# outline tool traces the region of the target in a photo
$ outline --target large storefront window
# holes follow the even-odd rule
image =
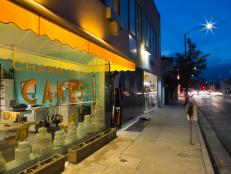
[[[120,108],[122,119],[122,123],[125,123],[136,117],[141,116],[144,112],[144,101],[143,90],[144,92],[143,85],[143,70],[137,68],[136,72],[121,72],[119,78],[118,86],[120,94],[120,104],[121,104]]]
[[[4,158],[5,162],[8,163],[13,161],[19,166],[31,159],[29,158],[23,161],[23,154],[26,148],[27,153],[32,154],[36,157],[40,155],[51,154],[57,152],[57,148],[62,148],[67,151],[66,147],[70,147],[69,144],[75,144],[102,131],[110,126],[106,121],[105,116],[105,101],[108,96],[105,91],[105,75],[108,69],[109,63],[90,54],[71,48],[56,41],[52,41],[45,37],[40,37],[29,31],[22,31],[13,24],[1,24],[0,29],[0,73],[1,71],[0,91],[0,159]]]
[[[149,112],[156,107],[157,107],[157,76],[147,72],[144,72],[144,82],[145,98],[145,113],[148,113]]]

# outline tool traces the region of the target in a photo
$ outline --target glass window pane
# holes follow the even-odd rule
[[[120,14],[120,0],[113,0],[113,6],[112,6],[114,11],[118,14]]]
[[[49,153],[56,147],[62,148],[65,153],[65,146],[72,143],[77,144],[80,139],[85,139],[95,135],[101,131],[109,127],[111,122],[105,119],[105,103],[109,95],[106,94],[105,87],[107,79],[106,77],[108,62],[86,53],[81,52],[73,49],[54,41],[49,40],[49,44],[39,51],[53,52],[48,56],[42,55],[20,50],[16,48],[12,49],[6,46],[1,48],[0,53],[0,71],[1,73],[0,86],[0,149],[7,163],[15,159],[20,160],[18,153],[19,149],[15,150],[15,146],[11,145],[12,140],[16,143],[26,139],[29,145],[28,153],[34,153],[35,157]],[[10,35],[17,33],[18,38],[14,37],[6,41],[10,42],[14,39],[23,38],[27,32],[28,36],[20,46],[25,46],[29,50],[27,39],[37,38],[33,40],[34,45],[42,43],[38,41],[46,42],[47,37],[40,37],[30,32],[21,30],[12,24],[1,24],[4,25],[0,32],[3,36],[3,32],[7,37],[2,38],[1,42],[4,43],[6,38],[10,38]],[[7,35],[3,31],[5,27],[12,29]],[[33,63],[28,61],[33,59]],[[57,47],[61,49],[52,49]],[[62,57],[63,59],[57,58]]]
[[[121,3],[120,10],[121,8],[120,18],[121,22],[121,26],[124,28],[128,28],[128,0],[124,0],[120,1]]]
[[[130,1],[129,8],[129,28],[132,35],[135,36],[136,35],[135,28],[135,0],[130,0],[129,3]]]
[[[148,43],[147,42],[147,20],[145,15],[143,18],[143,41],[146,47],[147,47]]]
[[[141,40],[142,38],[142,12],[141,8],[137,2],[136,4],[136,34],[137,38]]]
[[[156,56],[156,33],[157,32],[153,31],[153,55]]]
[[[148,47],[149,52],[151,48],[151,25],[152,24],[148,23],[148,39],[147,37],[148,41],[148,46],[147,44]]]
[[[129,48],[130,54],[132,58],[136,58],[137,52],[137,45],[136,40],[130,33],[129,38]]]

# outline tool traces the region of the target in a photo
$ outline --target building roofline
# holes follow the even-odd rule
[[[121,52],[102,39],[96,38],[98,37],[93,37],[93,36],[82,29],[78,26],[70,22],[56,14],[48,9],[44,7],[44,9],[41,8],[36,6],[32,6],[27,0],[9,0],[17,4],[24,7],[31,11],[40,15],[49,20],[74,33],[84,38],[89,40],[98,45],[101,46],[106,49],[125,58],[130,61],[134,62],[134,60]]]

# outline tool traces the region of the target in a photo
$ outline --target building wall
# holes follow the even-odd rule
[[[118,12],[114,10],[114,4],[116,0],[71,0],[66,1],[60,0],[35,0],[44,6],[74,24],[82,30],[104,40],[109,45],[135,61],[137,67],[136,72],[121,72],[119,83],[120,83],[121,103],[122,116],[123,123],[130,119],[144,113],[144,71],[160,76],[160,61],[161,57],[160,44],[160,15],[153,1],[154,0],[118,0],[120,5]],[[135,12],[133,18],[136,31],[133,32],[131,28],[131,6],[133,3]],[[111,33],[110,28],[111,23],[116,21],[118,25],[118,33]],[[107,7],[111,7],[111,18],[107,19],[106,14]],[[136,25],[138,16],[138,8],[141,9],[140,25]],[[137,26],[140,27],[141,32],[137,34]],[[151,30],[155,35],[156,37],[150,35]],[[109,103],[113,105],[113,101],[110,100]],[[157,92],[161,92],[161,86]],[[153,39],[148,43],[149,38]],[[151,47],[150,42],[155,46]],[[161,95],[159,93],[159,101]],[[108,113],[111,112],[109,108]]]
[[[105,8],[102,3],[96,0],[70,0],[66,1],[60,0],[45,0],[47,1],[39,0],[34,0],[37,2],[62,17],[83,29],[89,32],[102,39],[106,40],[108,36],[108,24],[105,17]]]
[[[44,1],[40,0],[36,0],[36,1],[65,19],[79,27],[83,30],[105,41],[110,45],[114,47],[125,55],[129,55],[128,48],[128,30],[124,29],[120,23],[122,23],[122,16],[118,17],[114,12],[114,18],[118,21],[119,27],[119,33],[115,36],[111,34],[109,29],[111,20],[106,19],[106,7],[103,3],[98,0],[70,0],[66,1],[60,0],[48,0]]]
[[[103,1],[97,0],[70,0],[66,1],[60,0],[34,0],[36,1],[57,14],[79,27],[83,30],[107,42],[111,46],[115,48],[127,56],[131,58],[131,54],[129,50],[129,12],[131,0],[120,0],[120,9],[118,14],[113,9],[113,0],[107,0]],[[146,16],[148,21],[151,25],[156,34],[156,38],[155,55],[151,55],[147,57],[142,56],[142,52],[140,48],[143,41],[139,41],[139,39],[136,39],[137,43],[137,55],[133,58],[136,62],[137,67],[147,70],[152,73],[159,75],[160,73],[160,59],[161,55],[160,48],[160,15],[153,1],[151,0],[136,0],[136,5],[139,5],[141,8],[142,16]],[[116,21],[118,25],[118,30],[117,34],[112,34],[110,31],[110,24],[112,21]],[[112,14],[112,19],[106,19],[106,7],[108,7],[111,6],[112,11],[111,16]],[[142,19],[142,28],[144,28],[143,23]]]
[[[141,68],[148,70],[148,71],[157,75],[160,75],[160,69],[161,51],[161,43],[160,23],[160,14],[157,9],[153,1],[151,0],[137,0],[137,3],[141,6],[142,10],[142,15],[143,15],[147,17],[148,22],[150,22],[153,28],[153,29],[156,33],[156,39],[155,43],[156,43],[155,49],[156,51],[155,55],[151,55],[149,56],[149,60],[147,64],[143,63],[146,61],[142,58],[142,56],[138,54],[137,63],[138,67]],[[139,42],[138,45],[140,45],[143,43]]]

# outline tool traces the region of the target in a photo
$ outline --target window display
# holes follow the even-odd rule
[[[1,76],[0,91],[1,97],[0,106],[0,143],[4,144],[0,150],[3,152],[3,156],[0,156],[0,172],[4,170],[5,163],[14,163],[17,167],[31,160],[30,155],[33,154],[35,158],[44,159],[40,157],[52,155],[56,153],[57,148],[61,148],[60,152],[67,152],[69,145],[75,143],[95,135],[109,126],[105,122],[105,86],[105,74],[108,65],[106,61],[98,60],[94,56],[90,55],[80,62],[76,61],[68,61],[69,65],[73,66],[77,65],[78,69],[73,70],[68,67],[62,66],[66,60],[40,55],[36,55],[18,50],[12,53],[13,50],[1,48],[10,53],[13,57],[7,57],[0,50],[0,62]],[[34,63],[24,62],[23,56],[20,62],[16,56],[22,54],[24,56],[29,56],[33,59],[38,59],[38,64]],[[8,135],[15,137],[14,142],[10,141],[5,141]],[[53,66],[50,62],[55,61],[60,63]],[[57,52],[56,54],[62,55],[65,53]],[[39,63],[42,58],[45,61]],[[85,55],[87,53],[80,53]],[[26,128],[21,131],[25,126]]]
[[[96,32],[90,33],[84,29],[70,24],[73,22],[63,18],[35,2],[26,2],[18,3],[14,1],[2,1],[0,8],[0,98],[0,154],[2,151],[3,157],[0,156],[0,173],[6,168],[8,173],[18,173],[25,170],[25,166],[38,166],[32,167],[31,171],[40,166],[51,161],[57,157],[64,162],[63,158],[56,154],[67,154],[68,149],[78,143],[82,143],[86,140],[98,135],[111,126],[111,81],[110,73],[114,71],[135,71],[135,63],[119,51],[104,41],[105,37],[99,38],[93,35]],[[41,14],[45,10],[47,14],[41,15]],[[22,153],[26,154],[24,160]],[[105,30],[106,37],[108,31]],[[30,159],[28,159],[28,150]]]
[[[47,128],[42,127],[40,128],[39,128],[38,132],[35,136],[35,140],[33,145],[32,146],[32,152],[36,155],[44,154],[49,153],[51,152],[53,148],[52,139],[51,135],[47,132]]]
[[[75,122],[71,122],[68,126],[68,127],[65,139],[65,144],[69,144],[74,142],[77,138],[77,129],[74,123]]]
[[[4,171],[5,169],[5,160],[0,152],[0,173]]]
[[[64,145],[65,145],[65,136],[64,138],[65,135],[63,131],[57,131],[56,130],[55,135],[53,143],[53,146],[56,147],[60,147]]]
[[[22,141],[24,142],[20,142],[19,141],[18,146],[15,151],[15,159],[16,163],[17,163],[21,164],[28,161],[29,159],[30,161],[30,149],[29,145],[27,141]]]
[[[144,82],[145,98],[145,111],[143,112],[147,113],[149,112],[156,107],[157,107],[157,76],[154,75],[150,73],[146,72],[144,72]]]

